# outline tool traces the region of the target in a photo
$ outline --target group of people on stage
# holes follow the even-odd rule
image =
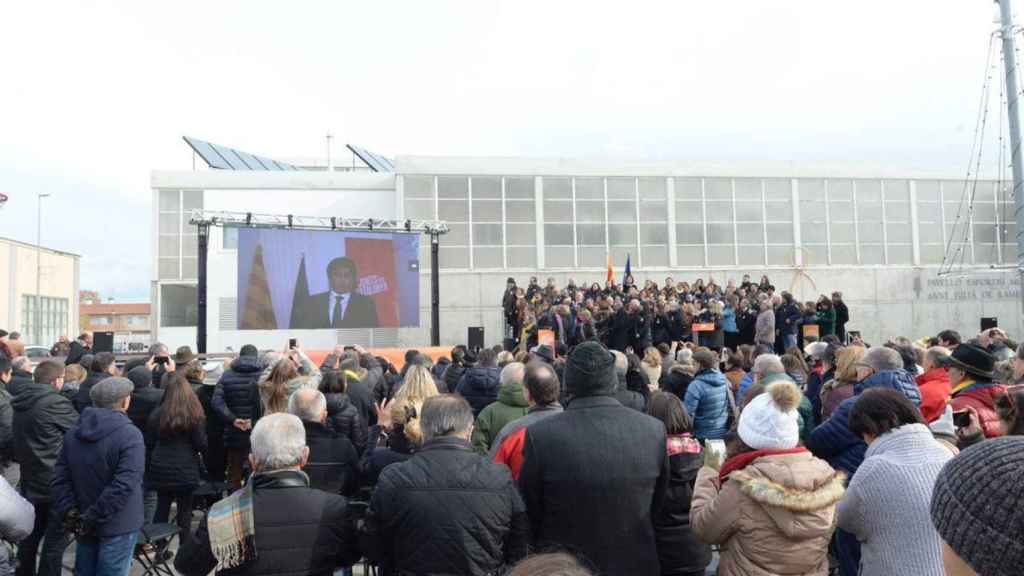
[[[579,287],[571,277],[566,286],[559,288],[551,277],[543,287],[533,276],[525,288],[518,285],[513,277],[508,279],[502,303],[507,332],[514,346],[527,350],[537,345],[542,330],[554,332],[555,342],[566,350],[583,341],[597,340],[614,350],[625,351],[628,347],[639,353],[649,346],[669,346],[673,343],[692,342],[719,351],[724,348],[735,350],[742,344],[770,344],[780,353],[793,346],[801,345],[805,334],[813,333],[817,340],[833,335],[843,342],[847,341],[846,326],[850,320],[849,311],[840,292],[820,296],[817,301],[799,302],[787,291],[778,292],[766,275],[756,283],[746,274],[738,285],[732,278],[723,287],[710,278],[706,282],[700,277],[691,284],[667,277],[662,287],[649,278],[641,288],[631,274],[620,285],[608,280],[603,288],[597,282]]]

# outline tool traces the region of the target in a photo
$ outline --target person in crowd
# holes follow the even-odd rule
[[[17,356],[10,359],[11,365],[11,376],[7,383],[7,389],[11,396],[17,396],[26,385],[33,383],[33,369],[31,361],[27,356]]]
[[[126,414],[136,427],[145,435],[148,430],[149,417],[152,413],[162,402],[165,395],[165,389],[154,386],[152,379],[152,369],[147,366],[137,366],[126,372],[125,377],[133,383],[133,391],[131,395],[131,402]]]
[[[757,316],[756,323],[755,343],[761,345],[770,346],[774,346],[776,330],[776,318],[770,301],[766,300],[760,303],[760,312]]]
[[[440,392],[430,375],[428,370],[424,367],[419,365],[414,365],[407,371],[405,379],[402,385],[395,394],[395,399],[404,399],[417,406],[417,409],[427,398],[438,395]]]
[[[78,393],[75,398],[74,403],[76,409],[79,413],[83,412],[85,408],[91,406],[91,400],[90,391],[92,386],[106,378],[119,375],[119,371],[116,365],[116,358],[112,353],[106,352],[100,352],[94,356],[93,362],[86,380],[80,384]]]
[[[819,337],[823,338],[831,335],[835,335],[837,316],[833,301],[823,294],[819,299],[816,305],[816,320],[819,327]]]
[[[69,351],[65,359],[65,364],[68,365],[78,363],[83,355],[92,354],[92,348],[93,338],[91,333],[87,332],[83,332],[76,340],[70,343],[69,347]]]
[[[128,575],[139,530],[143,525],[143,481],[145,470],[145,446],[142,434],[125,414],[134,386],[127,378],[113,376],[96,383],[90,390],[91,403],[82,413],[76,425],[66,433],[53,476],[53,503],[56,514],[76,537],[75,575]]]
[[[58,341],[51,347],[50,352],[51,356],[56,357],[67,357],[70,351],[70,343],[66,335],[62,335],[58,337]]]
[[[796,383],[787,369],[785,358],[790,355],[777,356],[772,354],[766,354],[758,357],[752,371],[755,375],[755,381],[748,391],[746,396],[741,400],[741,406],[745,407],[753,398],[762,393],[774,382],[785,381]],[[800,444],[805,445],[813,428],[812,424],[813,420],[812,406],[806,396],[802,395],[797,406]]]
[[[724,347],[734,351],[740,343],[740,332],[738,324],[739,308],[739,299],[734,293],[726,297],[724,306],[722,309],[722,328],[724,336]]]
[[[299,348],[292,348],[279,360],[275,364],[268,378],[258,384],[260,400],[260,406],[259,415],[263,415],[287,411],[287,402],[292,393],[301,388],[317,389],[320,385],[322,378],[321,370],[317,369],[305,354]]]
[[[470,404],[476,417],[488,405],[497,399],[500,386],[500,371],[496,365],[496,355],[490,349],[484,349],[479,352],[478,358],[474,363],[474,358],[471,354],[466,356],[467,367],[460,378],[454,392],[464,397]]]
[[[363,423],[370,425],[376,423],[376,413],[374,409],[373,390],[374,378],[370,371],[362,367],[362,355],[366,352],[357,345],[354,350],[347,351],[342,355],[338,370],[345,373],[346,379],[346,393],[352,403],[358,410]]]
[[[977,345],[965,343],[956,347],[944,361],[948,371],[952,397],[950,403],[954,413],[973,411],[980,423],[983,433],[987,439],[1003,435],[1002,426],[995,408],[995,398],[1005,393],[1006,387],[993,382],[993,371],[995,360],[992,355]]]
[[[359,411],[352,403],[346,392],[348,380],[345,372],[337,370],[324,371],[320,384],[320,391],[324,394],[327,405],[327,417],[325,424],[331,433],[346,438],[360,455],[367,447],[367,425],[362,419]],[[308,390],[307,387],[299,390]]]
[[[714,352],[705,348],[698,348],[693,355],[697,370],[694,379],[687,388],[684,401],[687,412],[693,418],[694,436],[700,440],[723,438],[728,429],[728,422],[730,415],[730,394],[728,380],[717,370],[718,358]]]
[[[257,382],[262,370],[255,345],[247,344],[240,349],[239,357],[234,360],[216,385],[212,401],[212,405],[224,425],[224,442],[228,472],[227,476],[230,489],[235,490],[241,487],[244,465],[250,447],[249,440],[253,417],[256,412],[257,397],[253,393],[253,387]]]
[[[450,392],[455,392],[458,385],[467,367],[466,357],[468,350],[464,345],[459,345],[452,348],[450,354],[451,362],[446,370],[442,381],[444,386],[442,391],[440,384],[437,391],[445,393]]]
[[[303,471],[310,454],[302,421],[290,413],[276,413],[262,417],[252,429],[250,463],[254,474],[245,487],[215,504],[201,522],[194,537],[185,541],[175,556],[174,568],[184,576],[205,576],[215,569],[219,575],[255,575],[304,574],[328,576],[340,568],[350,566],[360,559],[357,530],[346,497],[309,487],[309,478]]]
[[[6,390],[11,377],[12,372],[10,360],[4,356],[0,356],[0,476],[4,471],[13,457],[13,409],[11,405],[11,394]]]
[[[527,513],[508,469],[474,453],[469,440],[473,424],[472,409],[465,399],[454,395],[441,395],[430,398],[423,404],[421,420],[424,442],[422,448],[409,460],[390,466],[382,472],[365,518],[361,540],[366,556],[381,565],[385,573],[456,574],[483,574],[498,573],[526,556],[529,542]],[[443,524],[435,521],[442,517],[447,519]]]
[[[650,393],[652,389],[647,373],[643,370],[642,360],[635,354],[629,352],[625,354],[627,361],[626,383],[628,391],[639,393],[643,398],[645,407]],[[656,382],[654,387],[656,390]]]
[[[593,572],[578,558],[563,552],[554,553],[538,554],[529,556],[514,566],[507,576],[592,576]]]
[[[360,477],[363,485],[375,486],[383,469],[393,463],[407,460],[423,442],[419,418],[423,402],[397,397],[391,401],[386,401],[377,407],[378,413],[378,423],[370,428],[368,438],[368,448],[364,453],[360,463]]]
[[[1005,393],[995,398],[995,411],[999,418],[1003,435],[1024,435],[1024,412],[1021,408],[1024,404],[1024,385],[1008,386]],[[956,430],[957,445],[964,448],[985,440],[986,436],[977,412],[968,407],[969,423],[966,427]]]
[[[962,342],[962,338],[958,331],[950,330],[942,330],[937,336],[937,345],[945,348],[951,351],[955,350]]]
[[[950,398],[952,389],[948,372],[945,367],[950,353],[946,348],[936,346],[928,349],[924,355],[923,368],[924,372],[915,378],[921,394],[921,403],[920,410],[926,423],[934,422],[943,415]]]
[[[729,382],[730,388],[733,392],[734,396],[738,393],[739,387],[743,379],[747,372],[744,368],[744,359],[742,355],[737,352],[730,352],[726,357],[724,364],[725,370],[724,375]]]
[[[602,573],[653,576],[660,573],[653,519],[664,498],[669,476],[665,426],[662,422],[621,405],[614,398],[617,387],[614,356],[598,342],[584,342],[571,351],[565,368],[564,381],[572,399],[565,411],[531,424],[525,431],[522,467],[518,481],[530,520],[532,538],[536,548],[559,546],[579,551]]]
[[[165,381],[163,402],[149,416],[148,425],[152,448],[147,471],[147,488],[157,492],[157,501],[153,523],[167,523],[172,502],[176,505],[176,522],[184,535],[190,532],[193,503],[193,492],[202,483],[200,475],[201,456],[207,449],[206,425],[202,406],[186,377],[184,371],[180,370],[163,376]]]
[[[359,488],[359,458],[356,448],[346,436],[333,433],[326,425],[328,417],[327,399],[322,392],[306,388],[298,390],[289,397],[288,412],[301,419],[304,426],[309,455],[305,470],[309,478],[310,487],[349,497],[354,496]]]
[[[529,406],[527,414],[504,425],[492,442],[488,457],[496,462],[508,466],[512,473],[513,478],[517,480],[522,463],[523,451],[523,442],[526,430],[531,424],[563,411],[563,407],[559,403],[560,386],[558,377],[551,365],[535,362],[525,366],[523,392]]]
[[[829,572],[828,543],[833,530],[836,506],[843,496],[845,475],[799,446],[798,408],[802,394],[791,381],[781,380],[770,384],[744,408],[740,415],[735,437],[729,443],[728,457],[718,470],[705,466],[699,471],[691,507],[690,520],[693,531],[704,543],[722,546],[718,575],[723,576],[754,574],[812,574],[824,576]]]
[[[858,381],[858,364],[862,361],[867,349],[857,346],[840,348],[836,353],[836,366],[833,374],[833,378],[829,380],[822,386],[819,398],[820,416],[821,421],[828,420],[842,402],[854,395],[854,389]]]
[[[641,368],[647,377],[648,381],[649,390],[653,392],[658,389],[658,383],[662,374],[662,356],[656,347],[648,347],[644,352],[644,356],[641,362]]]
[[[500,385],[498,399],[483,409],[477,417],[471,440],[474,448],[479,454],[487,454],[499,432],[510,422],[526,415],[530,406],[524,395],[525,364],[520,363],[511,363],[500,371]]]
[[[800,313],[794,298],[789,292],[782,292],[781,297],[781,302],[775,312],[775,324],[778,337],[776,340],[776,348],[781,353],[788,349],[797,345],[797,333]]]
[[[0,474],[0,576],[13,576],[15,572],[15,559],[11,553],[10,544],[16,544],[26,538],[32,532],[35,521],[35,511],[31,503],[22,497],[16,490],[4,477]],[[10,362],[5,356],[0,355],[0,362]]]
[[[642,392],[630,388],[627,377],[629,372],[629,361],[627,355],[617,350],[612,350],[615,360],[615,373],[617,380],[617,387],[615,395],[615,399],[624,406],[628,407],[641,412],[645,412],[646,400]]]
[[[843,296],[841,292],[836,291],[832,293],[831,299],[835,314],[835,333],[840,343],[846,343],[846,325],[850,320],[848,307],[844,301]]]
[[[185,370],[185,375],[202,407],[204,417],[207,448],[202,454],[207,479],[216,485],[223,484],[225,477],[225,470],[224,429],[223,424],[212,405],[213,396],[216,389],[215,385],[218,379],[217,372],[221,370],[221,366],[217,364],[212,365],[211,372],[207,373],[206,369],[200,361],[189,363]]]
[[[658,554],[662,576],[703,576],[712,556],[710,548],[696,537],[690,527],[690,510],[696,478],[703,463],[701,444],[693,437],[692,422],[680,400],[668,392],[657,391],[652,394],[648,408],[648,414],[664,423],[667,436],[666,452],[670,462],[670,477],[664,501],[654,517],[654,522]]]
[[[922,576],[927,575],[944,576],[940,541],[930,522],[930,504],[934,485],[941,469],[953,456],[953,452],[935,440],[917,408],[899,392],[889,389],[871,389],[858,396],[849,416],[850,429],[868,445],[864,460],[849,485],[838,510],[838,526],[861,541],[860,575]]]
[[[941,540],[943,561],[946,576],[1014,576],[1019,574],[1024,563],[1024,547],[1020,536],[1024,531],[1024,484],[1020,480],[1024,472],[1024,439],[1018,435],[984,441],[967,449],[943,467],[934,486],[930,509],[932,522]]]
[[[809,373],[806,364],[800,356],[798,351],[795,349],[780,356],[780,360],[784,367],[787,375],[802,391],[808,381]]]
[[[68,543],[62,524],[62,518],[52,505],[54,470],[67,432],[73,428],[79,417],[70,400],[59,394],[63,384],[64,366],[57,360],[46,360],[37,365],[33,374],[34,382],[26,385],[10,400],[13,411],[13,456],[20,466],[20,492],[34,506],[35,522],[31,534],[20,543],[18,550],[18,576],[32,576],[36,573],[36,558],[41,540],[43,545],[38,574],[58,576],[61,570],[61,558]]]
[[[77,364],[66,365],[64,377],[65,381],[61,391],[63,395],[73,402],[81,384],[87,378],[87,371],[81,366]]]
[[[713,325],[713,330],[701,331],[698,337],[698,342],[699,346],[708,348],[715,351],[721,350],[724,346],[723,315],[723,307],[720,301],[714,300],[710,300],[706,308],[701,313],[698,319],[700,323]]]

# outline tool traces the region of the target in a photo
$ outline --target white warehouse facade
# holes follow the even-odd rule
[[[188,222],[191,209],[356,218],[444,220],[450,226],[440,245],[440,333],[443,346],[466,341],[467,326],[484,326],[488,345],[502,342],[503,325],[500,301],[507,276],[525,284],[530,276],[582,283],[603,282],[609,253],[619,278],[628,254],[637,281],[713,277],[719,281],[768,274],[778,288],[792,291],[801,301],[816,299],[819,294],[842,291],[851,310],[850,330],[860,330],[871,343],[896,334],[916,339],[949,327],[973,336],[981,317],[995,316],[1011,334],[1022,334],[1019,276],[1016,272],[1016,229],[1008,183],[985,179],[969,185],[974,201],[966,203],[963,176],[952,173],[902,172],[892,168],[776,164],[672,162],[634,163],[548,159],[397,157],[392,172],[217,170],[153,172],[152,291],[156,338],[171,345],[195,345],[197,235]],[[339,344],[412,347],[430,344],[429,243],[424,239],[421,252],[421,326],[417,328],[326,331],[236,331],[236,230],[211,228],[208,273],[208,350],[215,353],[250,343],[263,347],[281,347],[288,337],[297,337],[306,348],[326,348]],[[963,274],[939,275],[947,248]]]

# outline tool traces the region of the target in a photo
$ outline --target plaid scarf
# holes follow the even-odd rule
[[[253,483],[251,479],[244,487],[214,504],[208,513],[208,528],[211,550],[217,561],[216,572],[237,567],[257,559],[253,509]]]

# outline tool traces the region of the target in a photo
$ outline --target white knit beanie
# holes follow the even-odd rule
[[[740,438],[748,447],[757,450],[774,449],[778,450],[795,448],[799,442],[798,414],[796,410],[800,402],[800,390],[791,382],[785,380],[771,383],[762,394],[758,395],[745,406],[741,412],[737,431]]]

